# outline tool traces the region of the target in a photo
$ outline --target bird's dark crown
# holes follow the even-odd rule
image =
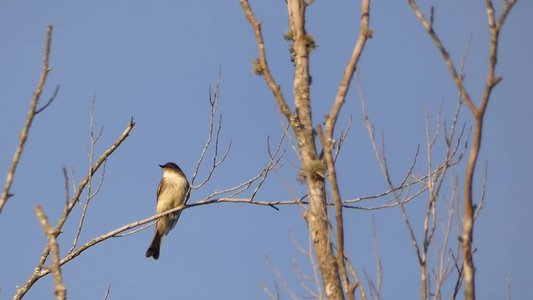
[[[158,165],[163,169],[171,169],[182,172],[178,165],[174,164],[176,163],[171,162],[167,162],[167,163],[163,165]]]

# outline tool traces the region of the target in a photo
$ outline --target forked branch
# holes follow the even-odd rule
[[[216,170],[225,160],[231,148],[231,141],[219,160],[219,152],[220,136],[222,128],[222,117],[219,115],[218,123],[215,133],[216,114],[220,97],[220,93],[221,73],[219,73],[217,82],[213,92],[210,86],[209,91],[210,116],[209,129],[207,139],[196,165],[194,172],[191,178],[191,189],[199,189],[205,185],[209,181]],[[199,171],[206,157],[208,151],[212,145],[214,139],[212,163],[205,179],[200,184],[195,184],[197,178],[199,174]]]
[[[41,206],[36,206],[35,209],[36,214],[43,228],[44,232],[48,239],[48,246],[52,255],[52,266],[50,269],[54,275],[55,283],[55,294],[58,300],[62,300],[66,299],[67,292],[64,284],[61,272],[59,254],[59,247],[56,238],[58,234],[52,229],[49,223],[48,219],[43,210]]]
[[[135,124],[132,118],[126,128],[113,144],[104,152],[90,168],[86,176],[82,179],[70,201],[66,205],[56,225],[53,229],[53,231],[56,236],[60,234],[65,223],[74,207],[78,203],[81,196],[92,177],[99,169],[116,149],[120,146],[129,135]],[[13,299],[16,300],[21,299],[38,280],[44,276],[50,273],[49,269],[44,268],[44,264],[49,256],[50,252],[50,245],[47,244],[42,253],[32,275],[28,279],[16,292]],[[77,251],[78,250],[68,253],[68,257]],[[60,263],[61,267],[65,262],[64,258]]]
[[[413,11],[428,33],[439,50],[462,97],[472,112],[474,119],[474,129],[473,142],[467,165],[464,192],[464,199],[465,209],[463,219],[463,233],[461,238],[463,259],[463,273],[465,285],[465,299],[470,300],[475,299],[475,270],[472,250],[475,207],[472,194],[473,184],[475,169],[480,150],[482,137],[484,117],[493,88],[503,79],[495,74],[498,53],[499,37],[500,31],[510,11],[517,2],[517,0],[508,0],[504,1],[503,10],[498,18],[496,18],[492,0],[486,0],[486,7],[490,39],[489,46],[489,56],[487,77],[483,93],[478,107],[472,100],[464,84],[464,80],[458,73],[448,52],[433,29],[433,22],[432,18],[428,21],[424,16],[417,4],[415,0],[407,0]]]

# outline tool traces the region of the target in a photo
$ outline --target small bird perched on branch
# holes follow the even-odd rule
[[[156,213],[159,214],[185,204],[189,197],[190,184],[182,170],[175,163],[169,162],[163,165],[158,165],[162,168],[163,176],[159,184],[157,191],[157,200]],[[181,211],[178,211],[162,217],[156,222],[155,235],[148,249],[145,254],[147,258],[152,257],[157,260],[159,258],[161,242],[163,235],[167,235],[169,231],[173,229],[179,218]]]

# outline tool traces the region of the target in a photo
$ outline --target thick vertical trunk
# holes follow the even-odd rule
[[[291,125],[296,135],[300,148],[300,154],[302,167],[308,189],[310,205],[306,218],[313,240],[320,272],[322,276],[323,284],[327,299],[344,299],[343,291],[339,274],[336,258],[333,252],[329,235],[329,229],[325,199],[324,178],[324,171],[323,164],[318,157],[315,142],[315,137],[313,129],[309,88],[310,86],[308,37],[305,30],[305,13],[306,5],[303,0],[288,0],[288,6],[290,25],[294,40],[293,47],[295,69],[294,78],[294,98],[296,114],[291,120]]]
[[[321,274],[324,288],[327,299],[344,299],[344,296],[338,269],[337,261],[332,249],[329,234],[329,228],[326,211],[326,207],[324,199],[324,182],[318,179],[308,178],[307,182],[309,194],[310,207],[306,217],[309,229],[311,233],[315,249],[318,264]]]

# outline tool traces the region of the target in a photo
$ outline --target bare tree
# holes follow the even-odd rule
[[[325,131],[319,124],[315,129],[312,112],[310,89],[309,56],[315,45],[314,38],[305,30],[306,10],[314,1],[296,0],[287,0],[289,31],[284,37],[292,42],[290,49],[294,69],[293,100],[294,110],[288,102],[269,68],[260,22],[256,18],[248,1],[240,0],[241,5],[253,30],[258,48],[258,57],[253,64],[255,74],[262,76],[277,101],[280,110],[290,126],[297,141],[296,151],[301,165],[301,176],[307,187],[309,206],[305,216],[313,241],[324,288],[327,299],[354,299],[355,291],[359,287],[361,300],[367,298],[355,272],[352,276],[355,282],[350,281],[346,265],[347,259],[344,248],[343,207],[348,201],[343,201],[338,184],[334,157],[332,151],[337,142],[334,130],[354,73],[366,42],[372,35],[369,25],[370,0],[361,0],[361,20],[358,39],[346,67],[330,112],[324,119]],[[395,200],[394,205],[400,208],[419,262],[421,277],[421,299],[429,299],[431,294],[440,300],[440,289],[445,278],[451,273],[444,261],[444,254],[450,231],[451,213],[448,223],[443,246],[440,253],[440,267],[435,276],[436,293],[431,292],[427,262],[429,248],[436,233],[436,203],[448,169],[460,161],[467,146],[463,128],[457,131],[457,122],[461,104],[465,103],[474,116],[474,128],[473,141],[467,165],[464,198],[465,208],[462,224],[463,231],[461,240],[463,263],[459,277],[465,280],[465,299],[475,299],[473,254],[472,245],[473,225],[477,212],[472,196],[474,172],[481,144],[482,128],[485,113],[493,88],[501,81],[501,77],[495,75],[499,32],[516,0],[504,1],[504,9],[497,19],[491,0],[486,1],[490,38],[487,81],[479,106],[475,105],[465,86],[463,69],[459,72],[434,30],[433,7],[429,19],[425,17],[414,0],[407,1],[433,40],[443,57],[459,91],[460,98],[449,128],[437,126],[435,135],[430,134],[428,123],[426,129],[428,161],[428,173],[422,177],[417,177],[413,172],[418,155],[418,150],[412,166],[399,186],[394,185],[387,164],[384,144],[380,148],[376,142],[373,126],[366,112],[362,96],[363,116],[376,156],[389,188],[385,194],[391,194]],[[428,198],[422,233],[422,241],[418,240],[404,204],[426,191]],[[435,167],[431,159],[432,148],[441,134],[446,144],[444,160]],[[335,210],[335,218],[328,218],[327,207],[326,186],[331,193]],[[421,185],[420,189],[412,193],[403,193],[413,185]],[[330,233],[329,223],[335,224],[335,234]],[[320,153],[317,148],[317,137],[322,148]]]
[[[415,0],[408,0],[413,11],[418,18],[440,52],[456,85],[462,100],[466,103],[474,118],[474,125],[473,144],[469,156],[466,172],[464,188],[464,200],[463,233],[461,239],[462,245],[463,267],[465,286],[465,299],[475,299],[475,267],[473,257],[473,249],[472,247],[476,206],[473,196],[473,184],[476,166],[480,151],[482,138],[484,117],[493,90],[496,85],[501,82],[502,77],[496,75],[496,65],[498,56],[499,36],[502,27],[510,11],[517,2],[517,0],[508,0],[504,1],[503,10],[498,18],[496,16],[492,0],[486,0],[486,9],[487,13],[490,38],[489,49],[489,56],[487,76],[484,90],[478,105],[476,105],[474,99],[472,99],[465,85],[464,77],[460,75],[451,58],[448,52],[435,31],[433,25],[434,21],[433,14],[433,7],[431,10],[430,19],[426,18],[418,6]]]
[[[293,94],[294,110],[291,109],[284,95],[269,69],[260,23],[256,18],[247,0],[241,0],[240,3],[248,21],[253,29],[258,49],[258,58],[255,64],[255,72],[262,75],[276,99],[281,112],[291,127],[297,141],[301,170],[300,174],[307,187],[309,206],[305,216],[313,240],[324,289],[327,299],[344,299],[345,295],[350,299],[354,299],[354,293],[357,286],[350,282],[345,260],[342,203],[340,192],[338,187],[332,150],[335,145],[334,129],[347,94],[352,79],[366,42],[372,36],[369,28],[370,0],[363,0],[361,4],[361,22],[359,34],[352,53],[347,64],[340,84],[329,114],[325,120],[325,131],[319,126],[315,130],[312,115],[310,87],[309,56],[314,47],[314,39],[306,30],[306,9],[313,1],[287,0],[289,24],[289,33],[285,35],[292,42],[291,53],[294,66],[294,77]],[[327,212],[325,182],[327,178],[335,207],[336,240],[337,254],[333,248],[334,237],[330,234]],[[317,133],[322,146],[323,155],[319,153],[316,142]],[[360,288],[361,297],[365,294]]]
[[[464,58],[459,71],[434,30],[433,7],[427,19],[414,0],[407,1],[440,52],[459,91],[459,100],[448,126],[439,119],[435,131],[431,133],[429,117],[426,118],[426,134],[427,168],[423,174],[416,174],[415,169],[419,160],[420,145],[414,155],[412,164],[398,185],[391,174],[388,166],[384,140],[381,144],[377,141],[373,123],[366,110],[363,92],[359,91],[364,126],[367,130],[374,153],[386,183],[386,190],[374,195],[355,197],[342,196],[339,184],[336,163],[348,130],[337,133],[335,129],[366,43],[372,36],[370,25],[370,0],[361,0],[360,27],[327,115],[319,123],[313,119],[309,54],[316,48],[314,37],[306,30],[306,14],[313,0],[287,0],[289,30],[284,37],[291,43],[290,50],[294,70],[292,90],[293,98],[289,101],[271,72],[266,54],[261,25],[257,19],[248,0],[240,0],[240,5],[253,31],[258,50],[258,57],[253,63],[255,73],[262,76],[275,98],[280,111],[286,122],[282,127],[280,140],[272,148],[268,137],[268,158],[264,166],[251,176],[233,186],[217,189],[203,198],[163,213],[136,220],[84,242],[79,241],[91,201],[98,193],[104,179],[107,159],[123,144],[136,125],[132,118],[111,145],[98,156],[94,151],[103,131],[94,132],[94,98],[90,118],[88,160],[89,166],[85,176],[75,185],[74,194],[70,195],[67,168],[63,167],[66,201],[60,216],[55,225],[49,220],[41,206],[35,206],[35,212],[43,228],[47,241],[32,273],[16,291],[14,299],[22,299],[38,280],[50,274],[54,276],[54,292],[57,299],[66,299],[67,293],[61,268],[87,250],[113,237],[125,237],[145,229],[163,216],[174,212],[216,203],[243,203],[277,209],[284,205],[298,205],[305,208],[304,218],[309,230],[309,248],[297,247],[316,269],[312,280],[317,286],[315,290],[302,283],[309,296],[320,299],[365,299],[372,296],[380,300],[383,272],[375,240],[377,285],[373,284],[367,275],[369,294],[358,273],[357,268],[348,257],[345,242],[345,209],[374,210],[397,207],[400,211],[416,256],[420,273],[421,299],[441,299],[441,289],[445,280],[456,269],[457,275],[453,299],[464,285],[465,299],[475,299],[475,268],[472,249],[474,224],[485,195],[485,180],[479,201],[473,201],[473,181],[482,139],[484,117],[492,91],[502,78],[495,74],[500,30],[516,0],[505,0],[502,13],[497,18],[491,0],[486,0],[490,37],[488,71],[484,91],[478,105],[470,96],[464,82]],[[438,264],[433,271],[433,280],[428,260],[439,226],[437,222],[437,204],[442,198],[441,191],[450,169],[458,164],[468,150],[467,125],[461,126],[457,120],[464,103],[474,117],[473,133],[464,186],[464,214],[460,223],[462,231],[460,249],[448,251],[454,208],[449,209],[443,229],[444,233],[440,247],[436,253]],[[220,98],[220,74],[216,86],[209,90],[209,127],[204,147],[199,156],[191,181],[191,189],[203,189],[231,151],[231,142],[222,148],[222,116],[216,114]],[[294,137],[295,142],[292,146],[299,160],[299,177],[306,187],[306,193],[290,199],[257,199],[258,192],[273,171],[281,167],[280,161],[285,157],[284,142]],[[10,190],[34,117],[48,107],[57,96],[58,87],[48,102],[39,109],[38,104],[50,70],[49,62],[53,29],[50,25],[47,31],[42,72],[12,161],[0,199],[0,213],[11,196]],[[59,239],[75,207],[80,207],[80,215],[69,250],[61,257]],[[405,205],[422,195],[427,195],[426,207],[420,229],[412,222]],[[431,154],[438,139],[444,141],[445,149],[442,159],[436,163]],[[297,299],[279,271],[271,263],[274,273],[291,299]],[[278,286],[274,291],[262,286],[270,299],[279,299]],[[360,203],[387,197],[392,199],[384,203],[364,205]],[[295,267],[295,273],[303,278],[303,272]],[[207,166],[206,174],[201,174],[202,166]],[[105,294],[106,299],[110,292],[110,285]]]

